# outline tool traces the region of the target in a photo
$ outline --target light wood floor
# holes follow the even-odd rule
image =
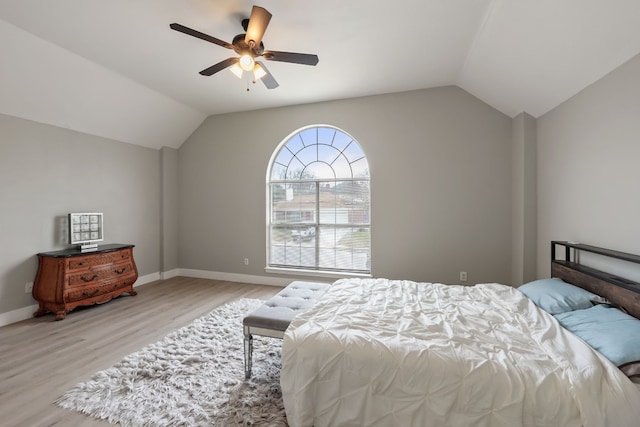
[[[161,339],[170,332],[186,325],[222,304],[241,298],[269,298],[282,288],[268,286],[236,283],[212,280],[177,277],[167,280],[150,283],[136,288],[139,295],[132,297],[127,294],[102,305],[76,309],[68,314],[65,320],[55,321],[54,315],[49,314],[39,318],[34,318],[0,328],[0,426],[107,426],[111,424],[57,406],[52,403],[65,392],[79,382],[86,380],[95,372],[112,366],[125,356]]]

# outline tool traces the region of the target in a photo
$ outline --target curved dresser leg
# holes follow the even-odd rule
[[[32,315],[35,317],[40,317],[46,314],[48,310],[41,304],[40,303],[38,310]]]

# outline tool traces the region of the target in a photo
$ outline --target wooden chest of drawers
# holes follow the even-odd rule
[[[39,302],[39,309],[33,316],[41,316],[49,312],[55,313],[57,321],[65,318],[68,312],[79,306],[104,303],[124,293],[136,295],[133,286],[138,276],[137,268],[133,256],[133,245],[112,244],[99,246],[98,250],[91,252],[81,252],[76,249],[48,252],[38,254],[39,266],[33,289],[33,297]]]

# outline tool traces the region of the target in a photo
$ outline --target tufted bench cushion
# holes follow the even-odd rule
[[[250,379],[252,362],[252,341],[253,335],[258,335],[282,339],[287,328],[295,316],[311,308],[326,291],[330,285],[325,283],[300,281],[294,281],[243,319],[245,363],[245,377]]]

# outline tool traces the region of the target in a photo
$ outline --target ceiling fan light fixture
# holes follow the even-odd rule
[[[230,71],[239,78],[241,79],[243,76],[244,71],[238,63],[236,63],[231,67],[229,69]]]
[[[260,64],[256,63],[253,70],[254,76],[254,81],[256,81],[260,79],[266,75],[267,74],[265,70]]]
[[[253,58],[250,54],[243,54],[240,58],[238,62],[239,66],[245,71],[253,71],[255,64],[255,62]]]

